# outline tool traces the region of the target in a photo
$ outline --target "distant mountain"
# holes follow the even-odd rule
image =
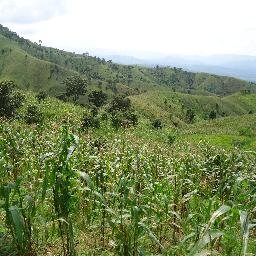
[[[238,55],[222,55],[200,56],[176,56],[178,55],[168,56],[163,58],[141,59],[129,56],[115,55],[106,55],[105,58],[110,59],[114,62],[121,64],[131,65],[156,66],[156,65],[163,66],[180,67],[185,69],[189,71],[198,72],[205,72],[220,75],[231,76],[242,79],[250,81],[256,81],[256,56]]]

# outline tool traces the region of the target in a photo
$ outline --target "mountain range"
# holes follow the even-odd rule
[[[114,55],[101,55],[107,59],[110,59],[114,62],[121,64],[132,65],[139,65],[152,67],[157,65],[161,66],[180,67],[188,71],[197,72],[204,72],[214,74],[234,77],[250,81],[256,81],[256,56],[242,55],[214,55],[204,56],[174,55],[157,58],[137,58],[132,56],[120,55],[112,54]]]

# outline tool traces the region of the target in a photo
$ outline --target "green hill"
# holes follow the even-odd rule
[[[213,110],[216,114],[216,118],[230,116],[241,115],[251,113],[256,113],[256,94],[240,93],[236,93],[225,97],[221,97],[214,95],[209,96],[201,95],[194,95],[177,92],[173,92],[166,90],[153,90],[137,95],[131,96],[132,103],[140,113],[149,118],[159,118],[168,122],[180,122],[185,121],[186,112],[190,109],[194,111],[195,115],[195,121],[201,121],[199,120],[209,119],[209,115]]]
[[[48,90],[53,96],[63,90],[62,80],[75,72],[87,77],[91,88],[95,88],[102,89],[111,95],[116,94],[121,94],[132,95],[155,89],[159,90],[164,88],[168,90],[194,94],[202,94],[207,95],[212,94],[221,95],[221,96],[247,90],[254,92],[256,88],[255,84],[233,78],[200,73],[186,72],[179,68],[159,67],[149,68],[134,66],[119,65],[100,58],[91,56],[87,53],[79,54],[64,51],[34,43],[19,36],[15,33],[0,25],[0,78],[13,78],[23,88],[28,88],[37,91],[39,87]]]
[[[18,84],[20,88],[38,91],[42,89],[49,91],[52,94],[57,94],[63,90],[63,86],[61,83],[65,78],[72,75],[76,73],[76,71],[68,70],[56,64],[33,57],[21,48],[19,47],[18,43],[6,38],[0,34],[0,79],[9,79],[13,80]]]
[[[79,74],[88,79],[88,92],[94,89],[98,90],[102,90],[108,94],[110,99],[115,95],[123,94],[130,97],[132,104],[140,115],[151,120],[158,118],[162,120],[166,125],[182,127],[185,123],[188,123],[187,116],[190,110],[195,114],[191,123],[209,119],[211,114],[216,118],[240,115],[256,112],[256,96],[254,93],[256,89],[255,84],[233,78],[201,73],[186,72],[179,68],[162,67],[148,68],[137,66],[133,66],[119,65],[106,60],[91,56],[87,53],[83,54],[78,54],[64,51],[34,43],[19,36],[15,33],[0,25],[0,79],[10,79],[15,81],[21,89],[36,91],[45,90],[52,96],[57,96],[65,92],[63,80],[68,77],[75,74]],[[80,103],[87,103],[87,95],[80,98]]]

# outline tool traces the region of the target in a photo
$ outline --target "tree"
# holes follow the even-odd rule
[[[85,95],[85,94],[87,90],[86,88],[88,83],[86,79],[85,79],[80,76],[76,75],[77,76],[71,76],[67,78],[64,81],[65,86],[66,84],[66,95],[69,97],[73,97],[73,100],[76,101],[78,100],[80,95]]]
[[[103,90],[99,91],[94,90],[94,91],[91,92],[88,96],[89,102],[97,107],[101,107],[102,106],[106,103],[107,99],[107,94],[102,91]]]
[[[111,122],[112,120],[112,126],[117,129],[121,127],[126,128],[133,127],[131,126],[136,126],[138,123],[138,116],[134,113],[136,112],[129,111],[125,112],[119,111],[112,114]]]
[[[112,100],[109,110],[110,112],[121,111],[126,111],[130,109],[131,107],[131,103],[129,98],[125,98],[124,96],[117,96]]]
[[[16,91],[15,92],[16,84],[12,81],[5,80],[0,82],[0,116],[8,117],[12,117],[16,113],[17,109],[21,106],[24,99],[23,95],[20,93]]]

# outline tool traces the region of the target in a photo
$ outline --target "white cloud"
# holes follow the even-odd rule
[[[10,0],[0,0],[0,22],[28,23],[36,22],[49,19],[51,17],[59,14],[65,11],[66,5],[66,0]]]
[[[76,50],[82,52],[92,49],[107,49],[126,53],[139,52],[157,52],[165,54],[221,54],[225,53],[248,54],[256,54],[256,17],[255,13],[256,5],[256,0],[137,0],[67,0],[66,12],[60,15],[62,7],[58,5],[64,1],[26,1],[28,4],[26,8],[13,5],[13,13],[20,14],[22,18],[27,13],[36,13],[29,17],[46,17],[42,19],[36,18],[35,21],[43,21],[29,24],[21,24],[25,19],[9,20],[8,26],[25,37],[29,37],[33,41],[43,40],[45,44],[68,50]],[[40,10],[39,6],[43,7],[40,16],[35,10]],[[9,0],[5,3],[19,2]]]

